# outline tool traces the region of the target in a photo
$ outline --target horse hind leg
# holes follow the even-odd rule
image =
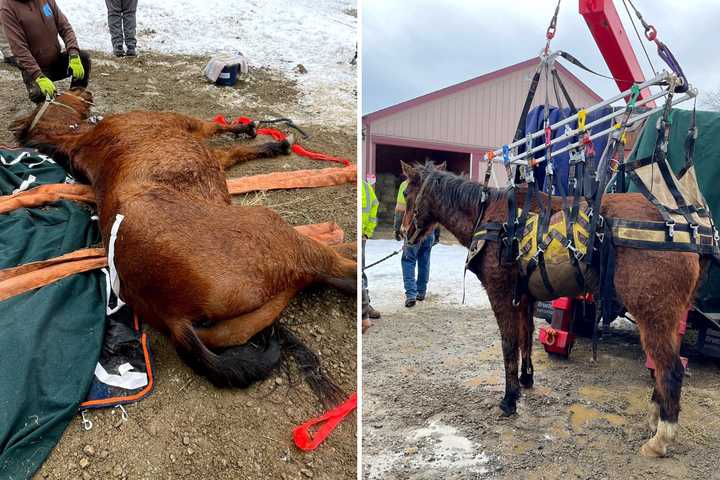
[[[680,318],[684,313],[684,309],[676,308],[665,312],[657,311],[651,316],[636,316],[645,353],[651,357],[655,365],[655,384],[651,400],[651,408],[649,421],[651,428],[655,432],[654,436],[643,445],[640,450],[641,455],[649,457],[662,457],[666,455],[668,447],[674,442],[677,434],[677,426],[680,409],[680,401],[684,370],[679,354],[679,345],[677,333]]]
[[[289,135],[287,139],[280,141],[275,141],[267,142],[257,145],[234,145],[228,148],[216,148],[210,149],[213,155],[221,165],[223,169],[227,169],[239,163],[261,158],[273,158],[282,155],[288,155],[294,142],[294,135]]]
[[[645,348],[652,357],[655,364],[655,374],[656,384],[653,392],[650,419],[651,426],[656,430],[654,436],[642,446],[640,452],[643,456],[654,457],[664,457],[667,453],[667,448],[675,441],[677,433],[681,391],[684,372],[684,367],[680,359],[677,348],[670,348],[667,344],[663,346],[657,345],[652,348]]]
[[[288,288],[270,299],[270,300],[255,310],[230,318],[221,320],[209,327],[196,329],[197,335],[206,346],[212,349],[226,348],[244,344],[256,334],[273,324],[291,300],[299,290],[295,288]]]

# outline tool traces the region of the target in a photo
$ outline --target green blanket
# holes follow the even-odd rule
[[[698,132],[694,157],[696,173],[700,189],[707,201],[714,218],[715,226],[720,225],[720,168],[720,112],[697,111],[696,123]],[[691,120],[692,112],[687,110],[673,109],[670,119],[672,120],[668,153],[669,163],[676,173],[683,167],[685,160],[685,140]],[[699,291],[695,302],[698,308],[706,312],[720,312],[720,268],[713,263],[704,282]],[[652,155],[657,137],[656,122],[660,112],[649,119],[638,141],[636,150],[629,160],[645,158]]]
[[[105,322],[105,293],[104,277],[96,271],[74,275],[46,286],[0,302],[0,423],[0,479],[30,479],[49,454],[76,413],[79,403],[85,399],[101,349]],[[0,216],[0,269],[32,261],[44,260],[100,243],[99,231],[87,207],[76,202],[60,201],[41,208],[19,209]],[[29,187],[44,183],[66,182],[66,175],[62,168],[31,151],[13,150],[0,150],[0,195],[9,195],[33,175],[36,179]],[[24,158],[16,162],[20,154]]]

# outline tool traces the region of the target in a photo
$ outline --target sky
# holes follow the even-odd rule
[[[545,45],[545,33],[557,2],[552,0],[363,0],[362,5],[362,109],[363,115],[537,56]],[[680,63],[690,83],[700,90],[699,107],[705,92],[720,90],[720,64],[717,60],[717,46],[720,41],[720,0],[633,0],[648,23],[655,25],[659,39],[668,46]],[[584,20],[578,12],[578,0],[562,0],[556,34],[550,49],[567,51],[589,67],[603,73],[609,72]],[[605,99],[619,92],[613,81],[591,75],[561,60],[564,65]],[[613,0],[647,79],[653,75],[621,0]],[[658,56],[655,45],[643,39],[656,70],[667,68]],[[642,37],[642,27],[634,16]]]

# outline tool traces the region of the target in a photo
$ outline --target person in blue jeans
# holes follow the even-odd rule
[[[437,229],[418,244],[412,247],[406,245],[403,249],[401,263],[406,300],[404,305],[409,308],[415,306],[417,301],[423,301],[426,296],[430,270],[430,256],[432,247],[439,242],[439,229]],[[402,239],[400,230],[403,216],[406,208],[406,202],[404,194],[408,181],[404,180],[400,185],[396,203],[394,223],[396,240]]]

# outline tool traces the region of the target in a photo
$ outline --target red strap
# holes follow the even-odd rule
[[[298,448],[305,451],[311,451],[316,449],[329,435],[336,427],[349,413],[357,408],[357,394],[353,393],[344,403],[327,412],[323,416],[312,419],[295,428],[293,432],[293,439]],[[310,427],[322,423],[317,430],[313,439],[310,435]]]
[[[292,145],[292,151],[298,155],[315,160],[325,161],[339,163],[345,166],[350,166],[350,161],[344,158],[330,156],[322,153],[308,150],[297,144]],[[252,121],[250,118],[242,116],[235,119],[228,123],[226,119],[221,115],[217,115],[212,121],[221,125],[227,125],[248,124]],[[285,134],[279,130],[272,128],[261,128],[257,130],[257,134],[262,135],[267,135],[272,136],[277,142],[286,139]]]

